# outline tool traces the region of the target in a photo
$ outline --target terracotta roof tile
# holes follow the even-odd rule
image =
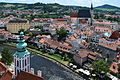
[[[110,38],[115,39],[116,39],[120,38],[120,33],[118,31],[114,31],[110,37]]]
[[[95,60],[97,58],[91,55],[88,55],[88,59],[89,58],[93,60]]]
[[[22,71],[21,70],[20,75],[19,73],[15,79],[16,80],[46,80],[42,77],[40,77],[36,75],[34,75],[28,72]]]
[[[118,71],[118,63],[114,62],[113,62],[110,67],[111,68],[109,69],[115,73],[119,72]]]
[[[13,73],[1,62],[0,63],[0,73],[2,73],[2,76],[0,76],[0,80],[12,80]]]

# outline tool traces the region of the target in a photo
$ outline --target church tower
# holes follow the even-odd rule
[[[94,15],[93,17],[94,12],[93,9],[93,4],[91,2],[91,7],[90,11],[91,15],[91,20],[90,24],[92,27],[93,23],[93,21]]]
[[[30,72],[30,54],[26,48],[27,44],[26,42],[25,44],[24,36],[24,32],[20,32],[19,40],[17,41],[20,42],[16,45],[17,49],[17,50],[14,55],[14,68],[15,76],[17,76],[20,72],[22,70],[28,72]]]

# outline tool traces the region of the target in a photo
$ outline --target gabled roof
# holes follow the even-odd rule
[[[110,70],[115,73],[119,72],[118,71],[118,63],[114,62],[113,62],[110,67]]]
[[[15,79],[16,80],[46,80],[42,77],[40,77],[31,73],[23,71],[21,71],[17,76]]]
[[[78,13],[78,18],[91,18],[91,15],[90,10],[79,10]]]

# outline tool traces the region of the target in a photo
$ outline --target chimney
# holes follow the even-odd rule
[[[38,70],[37,73],[38,76],[41,77],[42,77],[42,71]]]
[[[34,74],[34,68],[31,68],[30,72],[33,74]]]

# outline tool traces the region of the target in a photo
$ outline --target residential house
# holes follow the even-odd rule
[[[51,24],[52,20],[51,18],[35,18],[34,20],[30,22],[30,26],[49,26]]]
[[[115,58],[115,60],[111,65],[109,69],[113,72],[116,73],[120,72],[118,70],[120,63],[120,54],[118,53]]]
[[[72,47],[67,43],[63,43],[56,41],[43,38],[44,39],[40,39],[39,43],[40,41],[41,45],[40,47],[43,47],[44,46],[49,49],[49,48],[55,50],[57,49],[65,52],[69,52],[70,54]]]
[[[87,56],[88,58],[89,51],[85,50],[86,49],[81,49],[78,53],[74,55],[73,59],[74,59],[76,63],[82,66],[84,62],[88,61],[87,60]]]
[[[0,29],[0,41],[4,41],[8,40],[8,39],[13,37],[13,35],[8,31],[3,30],[5,29]]]
[[[95,28],[95,32],[99,32],[103,33],[108,32],[112,32],[112,29],[108,27],[104,27],[96,26]]]
[[[52,23],[58,25],[67,25],[68,21],[67,19],[53,19]]]

